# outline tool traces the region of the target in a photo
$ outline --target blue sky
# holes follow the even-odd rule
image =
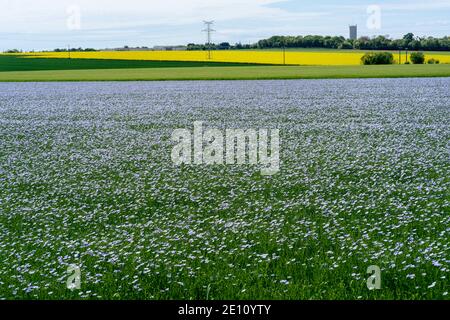
[[[26,50],[38,50],[65,47],[69,44],[73,47],[111,48],[125,46],[144,46],[186,44],[190,42],[202,43],[206,41],[205,34],[201,33],[203,20],[215,20],[214,42],[250,43],[272,35],[304,35],[311,34],[348,36],[348,24],[359,24],[359,35],[388,35],[392,37],[399,37],[408,32],[421,36],[427,35],[438,36],[450,35],[450,0],[433,0],[429,1],[409,0],[380,0],[376,1],[346,0],[335,1],[327,0],[140,0],[119,1],[115,0],[0,0],[0,50],[15,48]],[[379,13],[379,23],[373,24],[374,19],[378,20]]]

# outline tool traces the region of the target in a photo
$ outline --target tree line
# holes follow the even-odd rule
[[[386,36],[366,37],[361,37],[356,40],[347,39],[341,36],[321,36],[317,35],[299,36],[275,36],[261,40],[254,44],[249,44],[245,45],[238,43],[231,46],[227,41],[219,44],[194,44],[192,43],[187,46],[187,50],[222,50],[255,49],[305,48],[351,49],[368,50],[409,50],[418,51],[422,50],[427,51],[450,51],[450,37],[446,36],[442,38],[428,37],[416,37],[413,33],[409,33],[400,39],[392,39]]]
[[[57,48],[52,51],[57,52],[69,52],[67,51],[74,52],[94,52],[98,50],[91,48],[84,48],[78,47],[80,48],[69,48],[71,49],[65,48]]]
[[[446,36],[441,38],[429,37],[416,37],[413,33],[409,33],[400,39],[392,39],[386,36],[366,37],[361,37],[356,40],[347,39],[342,36],[322,36],[318,35],[296,36],[273,36],[267,39],[264,39],[252,44],[247,44],[237,43],[232,45],[228,42],[224,42],[217,44],[199,44],[191,43],[187,45],[186,50],[230,50],[253,49],[270,49],[293,48],[317,48],[340,49],[375,50],[400,50],[423,51],[450,51],[450,37]],[[71,48],[70,51],[96,51],[96,49],[90,48]],[[56,48],[54,52],[67,52],[69,48]],[[4,51],[10,53],[18,53],[22,51],[15,49]],[[123,49],[129,49],[127,45]],[[141,49],[148,49],[146,46]]]

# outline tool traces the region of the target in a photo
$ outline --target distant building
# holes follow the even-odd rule
[[[183,51],[187,50],[187,46],[183,46],[179,45],[180,46],[154,46],[152,50],[157,51]]]
[[[131,47],[127,46],[119,48],[107,49],[103,49],[103,51],[183,51],[187,50],[187,46],[177,45],[179,46],[156,46],[152,48],[146,47],[147,46],[139,47]]]
[[[357,25],[353,25],[349,27],[350,29],[350,37],[348,37],[352,40],[356,40],[358,37],[358,32]]]

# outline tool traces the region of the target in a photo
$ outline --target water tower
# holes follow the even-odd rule
[[[352,40],[357,40],[358,34],[357,27],[358,29],[357,25],[352,25],[349,27],[350,31],[350,37],[348,37]]]

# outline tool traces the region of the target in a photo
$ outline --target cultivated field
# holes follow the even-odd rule
[[[449,149],[450,131],[449,78],[421,79],[323,80],[205,82],[49,83],[0,83],[0,298],[5,299],[417,299],[449,299],[450,280]],[[192,129],[193,121],[205,121],[205,126],[217,128],[280,128],[282,141],[281,172],[273,177],[262,177],[259,168],[250,166],[174,166],[170,159],[172,130],[179,128]],[[81,266],[81,291],[70,292],[66,287],[67,265]],[[366,288],[367,267],[378,265],[382,271],[382,290],[370,291]]]
[[[124,60],[140,60],[163,61],[208,61],[221,62],[244,63],[302,65],[336,66],[341,65],[361,65],[361,58],[365,52],[363,51],[318,50],[314,51],[305,50],[301,51],[293,50],[287,51],[284,55],[282,51],[269,50],[249,51],[228,51],[212,51],[210,61],[208,52],[204,51],[134,51],[89,52],[75,52],[71,53],[71,58],[82,59],[101,59]],[[47,53],[36,53],[30,54],[30,57],[54,58],[67,58],[69,53],[61,52],[51,52]],[[450,63],[450,53],[426,53],[426,59],[434,58],[440,60],[441,63]],[[403,52],[402,62],[406,62],[406,56]],[[399,54],[394,51],[394,55]]]
[[[20,55],[0,54],[0,72],[37,71],[69,70],[116,69],[146,69],[169,68],[217,67],[246,66],[257,64],[224,63],[207,61],[203,62],[199,61],[162,61],[140,60],[123,60],[101,59],[69,59],[68,57],[56,59],[40,58],[35,57],[31,59],[24,55]]]
[[[359,78],[394,78],[417,77],[450,77],[450,65],[392,65],[388,66],[252,66],[224,67],[186,67],[180,68],[174,67],[164,68],[106,69],[30,71],[0,72],[0,82],[67,81],[135,81],[176,80],[251,80],[274,79],[320,79]]]
[[[283,53],[278,51],[217,51],[212,53],[212,60],[207,60],[207,52],[70,52],[71,60],[68,53],[42,53],[30,55],[22,54],[0,54],[0,81],[126,81],[159,80],[250,80],[273,79],[373,78],[412,77],[450,77],[450,64],[445,62],[450,60],[449,53],[426,53],[427,58],[434,57],[442,62],[438,65],[410,65],[364,66],[360,65],[360,58],[363,53],[359,51],[326,50],[306,51],[291,51],[286,54],[286,66],[280,66],[283,62]],[[293,61],[300,62],[306,66],[290,65]]]

